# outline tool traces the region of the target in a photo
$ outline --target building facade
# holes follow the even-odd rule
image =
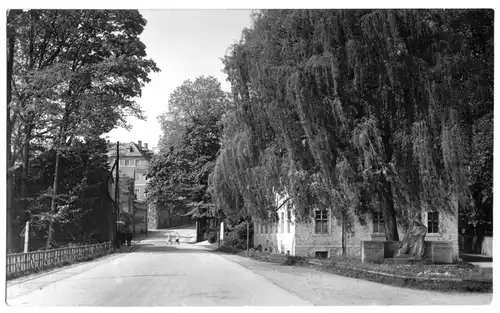
[[[147,142],[142,146],[142,141],[136,142],[120,143],[118,150],[119,156],[119,173],[127,178],[127,190],[120,195],[120,212],[131,214],[134,221],[134,232],[147,229],[147,222],[145,218],[136,219],[135,215],[138,214],[142,216],[145,215],[147,205],[146,200],[146,189],[147,181],[146,177],[148,169],[149,162],[152,156],[152,152],[148,148]],[[107,154],[110,166],[112,169],[117,159],[117,148],[116,143],[112,144],[108,142],[108,150]]]
[[[283,204],[285,197],[278,197],[278,223],[268,223],[258,220],[254,220],[254,247],[261,245],[263,251],[301,256],[315,257],[327,257],[342,254],[342,237],[344,236],[345,245],[347,254],[353,256],[361,256],[361,241],[385,241],[385,231],[382,213],[378,212],[366,215],[365,224],[355,220],[350,231],[343,231],[342,223],[333,217],[330,210],[315,210],[310,220],[304,222],[296,223],[291,202]],[[425,241],[447,241],[452,243],[454,260],[458,259],[458,202],[453,213],[436,212],[431,210],[422,209],[422,221],[428,229]],[[398,234],[401,241],[406,233],[398,224]]]

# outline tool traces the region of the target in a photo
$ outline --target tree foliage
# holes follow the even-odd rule
[[[195,217],[201,217],[214,211],[208,184],[209,176],[213,170],[215,159],[220,147],[220,138],[222,130],[220,120],[229,103],[226,95],[221,89],[220,84],[214,77],[197,77],[194,81],[187,80],[173,92],[169,101],[168,111],[159,117],[163,130],[163,135],[160,141],[160,152],[151,161],[148,176],[149,180],[147,190],[149,199],[156,202],[162,207],[173,212],[186,214],[187,213]]]
[[[292,196],[299,217],[309,217],[313,208],[323,206],[332,208],[335,216],[356,216],[371,208],[380,207],[384,214],[388,239],[397,240],[396,219],[404,223],[415,209],[423,207],[440,210],[454,210],[451,199],[457,199],[461,208],[473,207],[469,185],[474,122],[493,111],[493,11],[483,10],[265,10],[255,15],[252,28],[243,30],[242,38],[224,58],[225,70],[232,85],[235,107],[225,124],[222,148],[215,167],[213,187],[217,204],[227,210],[248,209],[264,218],[272,216],[275,192],[286,192]]]
[[[33,144],[53,148],[56,152],[56,159],[51,210],[51,215],[57,215],[59,162],[72,148],[73,140],[92,141],[117,126],[126,126],[126,117],[130,115],[143,119],[143,114],[135,99],[141,95],[142,88],[150,81],[149,73],[159,70],[154,62],[146,58],[145,45],[138,39],[147,22],[137,11],[115,10],[19,10],[9,12],[8,25],[9,45],[12,41],[12,71],[9,79],[11,95],[8,105],[8,149],[11,153],[8,166],[13,166],[17,161],[21,161],[26,172],[30,167],[29,162]],[[22,182],[27,185],[27,173],[24,172]],[[50,246],[51,237],[49,228],[48,246]]]
[[[84,142],[77,140],[62,158],[59,170],[65,174],[58,182],[58,188],[60,192],[57,196],[58,203],[57,212],[53,217],[50,213],[50,206],[52,197],[53,179],[56,157],[56,151],[52,149],[46,150],[31,159],[28,180],[28,196],[27,200],[29,203],[21,221],[29,220],[41,238],[45,237],[52,217],[56,222],[56,232],[59,238],[70,238],[79,242],[86,241],[91,238],[98,239],[105,235],[99,225],[107,222],[101,213],[105,212],[103,204],[108,205],[112,202],[107,193],[108,174],[108,163],[107,158],[104,154],[106,150],[104,140],[90,141]],[[18,180],[15,189],[20,190],[20,181]]]

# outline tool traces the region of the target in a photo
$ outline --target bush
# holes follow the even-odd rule
[[[261,252],[262,250],[262,245],[260,244],[256,247],[256,251],[257,250]]]
[[[304,257],[296,256],[292,256],[288,255],[286,258],[284,263],[291,266],[296,264],[299,263],[305,263],[305,259]]]
[[[217,237],[215,233],[209,233],[208,235],[208,239],[209,243],[213,244],[214,243],[217,241]]]

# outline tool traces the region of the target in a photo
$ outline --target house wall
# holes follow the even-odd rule
[[[304,256],[315,256],[316,252],[321,252],[326,251],[329,257],[342,253],[342,224],[334,218],[330,211],[328,217],[328,233],[320,234],[315,234],[315,226],[314,217],[307,222],[296,223],[295,217],[292,209],[292,219],[289,233],[287,228],[286,213],[287,206],[283,205],[278,212],[279,222],[268,224],[268,232],[263,231],[261,226],[267,223],[254,218],[254,248],[261,244],[263,252],[266,248],[274,252],[278,251],[282,253],[289,251],[291,255]],[[385,233],[374,233],[373,221],[371,215],[367,213],[363,226],[355,216],[351,231],[346,232],[346,244],[347,254],[353,256],[361,256],[361,242],[373,240],[385,240]],[[439,217],[439,233],[427,233],[425,241],[451,241],[453,244],[453,257],[456,261],[458,257],[458,202],[453,199],[453,211],[449,213],[440,212]],[[422,208],[422,222],[427,228],[428,214],[428,208]],[[403,240],[406,230],[400,225],[398,225],[398,231],[399,239]],[[281,213],[285,213],[284,230],[281,229]],[[278,206],[282,204],[284,198],[277,197]]]
[[[144,193],[147,183],[147,182],[143,174],[147,173],[148,165],[148,160],[143,153],[144,151],[140,141],[138,145],[130,141],[130,143],[124,143],[120,144],[119,159],[119,172],[126,176],[134,179],[132,188],[135,194],[135,199],[144,201],[146,197]],[[134,199],[133,195],[128,199],[121,199],[120,206],[121,211],[131,213],[132,211],[132,204]],[[107,152],[110,168],[113,166],[116,160],[116,144],[114,145],[110,145]]]
[[[285,254],[289,251],[290,255],[295,255],[295,217],[292,211],[290,225],[288,229],[287,212],[288,204],[284,204],[277,212],[280,218],[277,223],[264,222],[258,219],[254,219],[254,248],[261,244],[263,252],[266,248],[267,251],[278,252]],[[286,198],[278,195],[276,199],[278,206],[282,205]],[[282,226],[280,225],[282,213],[285,218]],[[268,224],[268,230],[266,234],[265,230],[265,225]]]
[[[159,212],[157,209],[156,205],[152,203],[149,203],[148,206],[148,210],[147,217],[148,223],[147,228],[150,229],[158,229],[159,227]]]
[[[144,201],[146,200],[146,196],[145,191],[147,183],[147,180],[145,176],[147,173],[147,168],[141,168],[137,169],[136,167],[135,171],[134,192],[138,191],[136,194],[136,199],[139,200]],[[142,161],[145,163],[148,161]]]
[[[425,238],[426,241],[448,241],[452,242],[452,260],[457,261],[459,257],[459,235],[458,220],[459,222],[458,213],[458,201],[456,197],[452,197],[451,202],[451,208],[450,212],[442,211],[439,214],[439,222],[438,233],[428,233]],[[422,208],[422,220],[427,228],[428,212],[429,208]]]

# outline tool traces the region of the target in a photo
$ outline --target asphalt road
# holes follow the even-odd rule
[[[271,306],[334,305],[415,304],[419,305],[432,304],[486,304],[491,302],[492,294],[454,294],[423,291],[387,286],[380,284],[342,277],[305,268],[290,267],[266,263],[235,256],[219,254],[206,250],[202,247],[186,243],[178,245],[167,245],[162,233],[143,240],[135,251],[106,257],[95,261],[74,266],[22,282],[15,282],[7,285],[7,304],[14,306],[248,306]]]

